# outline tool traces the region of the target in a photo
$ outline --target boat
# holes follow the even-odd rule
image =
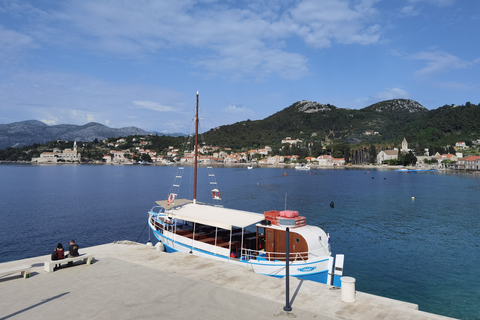
[[[394,171],[399,172],[411,173],[420,172],[438,172],[438,170],[436,169],[408,169],[405,168],[401,169],[397,169]]]
[[[253,166],[247,166],[248,171],[249,170],[253,169]]]
[[[311,169],[310,166],[306,165],[302,165],[298,166],[299,165],[295,166],[295,170],[307,171]]]
[[[215,181],[212,191],[212,201],[216,204],[208,204],[197,201],[197,196],[198,106],[198,91],[195,122],[194,167],[193,199],[177,199],[178,190],[170,193],[165,200],[156,201],[156,205],[148,212],[148,225],[158,241],[157,246],[168,252],[178,252],[195,255],[246,267],[251,269],[256,273],[282,278],[287,274],[302,279],[311,280],[340,287],[343,270],[344,254],[338,254],[333,258],[330,247],[330,236],[319,227],[307,225],[305,217],[299,215],[298,211],[286,210],[280,211],[272,210],[261,213],[226,208],[218,204],[222,198]],[[174,184],[175,188],[179,188],[179,184]],[[183,167],[178,168],[183,172]]]

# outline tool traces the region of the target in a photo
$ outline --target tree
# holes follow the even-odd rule
[[[375,145],[372,144],[370,147],[370,163],[376,163],[376,158],[377,154]]]
[[[150,155],[146,153],[142,154],[140,159],[143,161],[148,162],[152,162]]]
[[[347,145],[344,150],[344,153],[345,163],[350,163],[351,154],[350,151],[350,147]]]
[[[343,155],[342,151],[338,150],[336,150],[332,153],[332,157],[335,158],[342,158],[343,156]]]
[[[411,150],[410,152],[404,155],[403,156],[403,160],[402,158],[403,165],[415,165],[417,161],[417,159]]]

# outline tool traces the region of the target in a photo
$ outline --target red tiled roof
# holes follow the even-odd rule
[[[459,160],[464,161],[473,161],[480,160],[480,156],[469,156],[465,157]]]

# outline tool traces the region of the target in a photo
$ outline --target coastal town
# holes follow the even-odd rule
[[[167,165],[178,164],[185,165],[194,164],[194,152],[170,146],[159,152],[150,148],[151,142],[145,137],[132,137],[133,147],[122,149],[126,142],[125,138],[116,139],[112,141],[106,139],[101,142],[108,151],[101,158],[94,161],[83,159],[76,141],[73,144],[73,148],[57,149],[40,153],[39,157],[33,157],[31,162],[41,164],[68,163],[79,163],[86,162],[100,164],[136,164]],[[198,162],[202,164],[220,164],[227,165],[240,164],[264,166],[301,165],[309,167],[344,167],[353,165],[342,158],[337,158],[327,154],[323,154],[316,157],[310,156],[301,158],[297,155],[280,155],[269,146],[237,152],[233,151],[232,148],[221,148],[202,144],[198,152]],[[404,138],[400,147],[387,150],[380,150],[375,157],[376,162],[363,164],[363,165],[396,166],[398,158],[402,155],[412,154],[416,160],[410,166],[428,169],[475,170],[480,170],[480,155],[474,155],[480,152],[480,138],[468,144],[464,142],[457,142],[453,148],[446,148],[455,151],[451,153],[439,153],[431,154],[427,148],[422,154],[415,153],[409,148],[408,141]],[[281,141],[282,148],[289,147],[294,147],[303,143],[303,140],[287,137]]]

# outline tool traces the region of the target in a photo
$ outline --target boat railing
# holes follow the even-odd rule
[[[329,255],[331,254],[331,250],[330,243],[326,244],[322,241],[320,241],[320,243],[323,249],[321,249],[315,250],[315,251],[314,255],[318,255],[318,256],[327,254]]]
[[[243,248],[240,259],[245,260],[250,260],[254,259],[258,260],[279,261],[286,261],[286,252],[266,252],[262,250],[256,250]],[[317,257],[326,255],[325,251],[321,249],[305,252],[297,252],[289,253],[289,261],[302,261],[304,262],[308,260],[310,256]]]
[[[149,213],[156,214],[160,213],[164,213],[165,209],[161,206],[154,206],[149,212]],[[158,211],[155,211],[156,210]]]

